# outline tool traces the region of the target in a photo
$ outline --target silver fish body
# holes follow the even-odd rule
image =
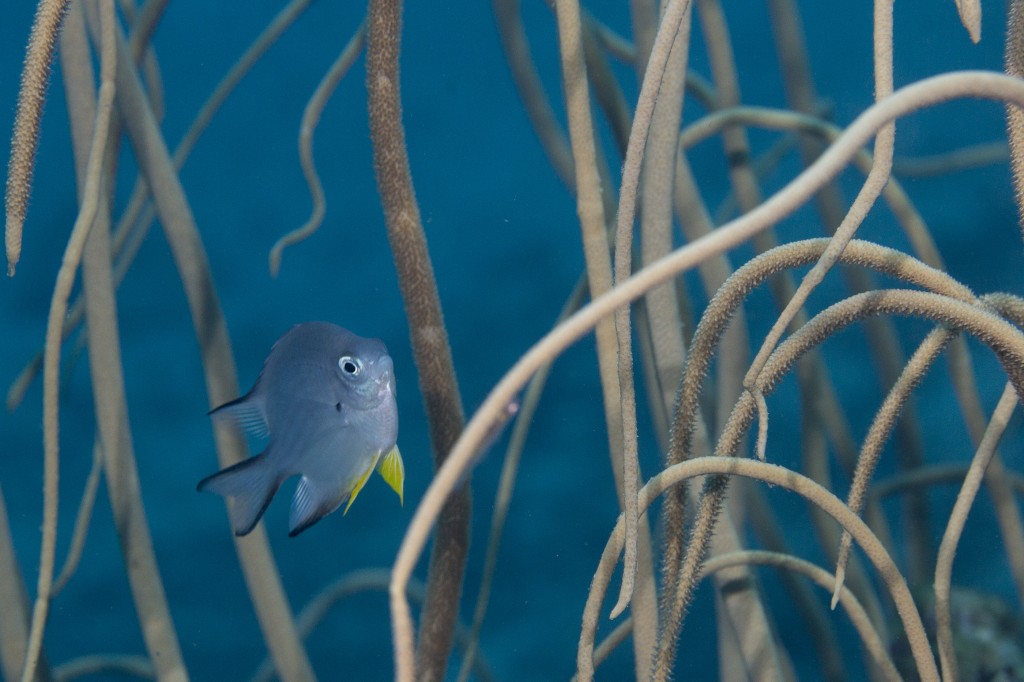
[[[381,340],[362,338],[332,323],[312,322],[295,326],[275,343],[253,388],[245,396],[221,406],[209,413],[215,420],[230,420],[258,434],[270,436],[264,452],[203,479],[196,488],[232,498],[231,517],[235,535],[247,535],[255,526],[284,480],[295,475],[302,476],[291,504],[288,535],[295,536],[348,500],[350,506],[375,467],[402,498],[405,468],[396,445],[398,425],[393,363]]]

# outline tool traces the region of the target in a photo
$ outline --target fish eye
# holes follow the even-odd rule
[[[359,375],[362,369],[362,362],[357,358],[346,355],[340,358],[338,362],[339,367],[344,373],[354,377]]]

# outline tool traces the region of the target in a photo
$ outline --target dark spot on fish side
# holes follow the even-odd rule
[[[341,402],[337,402],[335,406],[336,411],[340,413],[342,409],[342,405]]]

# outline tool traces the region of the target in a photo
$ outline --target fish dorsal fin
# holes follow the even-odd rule
[[[352,490],[347,504],[344,510],[343,515],[347,514],[348,509],[350,508],[359,493],[365,485],[377,462],[381,454],[377,453],[374,457],[365,471],[360,476],[356,482]]]
[[[380,474],[388,484],[398,495],[400,499],[400,504],[404,505],[404,477],[405,475],[404,464],[399,450],[396,444],[381,460],[378,469]]]
[[[249,432],[260,437],[266,437],[269,433],[269,427],[262,406],[249,394],[220,406],[211,411],[209,415],[217,421],[229,421]]]

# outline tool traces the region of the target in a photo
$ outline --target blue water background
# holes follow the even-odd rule
[[[296,539],[286,538],[288,485],[266,512],[265,522],[288,597],[296,611],[331,580],[355,569],[388,566],[433,471],[423,409],[372,170],[362,59],[340,86],[325,111],[315,139],[316,158],[327,196],[327,216],[318,234],[286,251],[279,278],[268,276],[267,251],[279,236],[305,222],[311,205],[294,144],[304,103],[360,19],[361,4],[317,1],[230,96],[180,175],[204,241],[232,339],[242,391],[252,383],[273,341],[294,323],[321,318],[385,340],[395,358],[407,479],[404,509],[381,482],[373,479],[346,516],[332,515]],[[404,116],[412,168],[465,407],[470,413],[514,361],[550,328],[583,268],[574,200],[552,171],[522,110],[501,49],[489,3],[439,1],[407,4],[402,61]],[[119,292],[119,318],[130,419],[142,490],[160,570],[186,662],[195,679],[245,679],[265,655],[219,499],[193,491],[196,482],[216,469],[200,361],[188,311],[166,241],[155,225]],[[557,362],[524,453],[481,647],[499,679],[564,679],[572,673],[585,591],[617,514],[592,339],[587,337]],[[50,89],[19,275],[0,284],[0,380],[6,386],[41,345],[54,278],[77,207],[59,66]],[[905,184],[931,228],[952,273],[978,291],[1020,290],[1021,246],[1006,164]],[[168,107],[162,129],[176,143],[211,89],[281,5],[272,2],[222,3],[179,0],[171,3],[155,37]],[[101,488],[83,560],[73,581],[54,602],[44,647],[52,664],[90,653],[144,653],[106,495]],[[846,124],[871,102],[871,9],[868,3],[805,2],[803,9],[814,76],[836,122]],[[920,1],[896,4],[896,86],[953,68],[1000,68],[1004,17],[1000,4],[986,3],[982,44],[971,45],[951,3]],[[41,391],[37,381],[17,412],[0,414],[0,480],[29,593],[34,594],[42,503]],[[341,603],[308,639],[309,654],[322,679],[385,679],[391,675],[390,622],[384,593],[368,593]],[[95,435],[86,355],[69,362],[66,349],[61,408],[61,502],[57,562],[64,558]],[[930,154],[1003,136],[1002,108],[995,103],[949,104],[899,122],[897,154]],[[764,5],[743,1],[726,6],[745,103],[780,107],[785,102]],[[864,338],[853,330],[828,343],[833,375],[860,437],[880,399],[876,378],[862,363]],[[970,453],[943,367],[924,383],[919,401],[929,458],[963,461]],[[996,532],[986,499],[976,509],[956,567],[957,581],[1012,595],[1001,552],[985,540]],[[32,7],[20,0],[6,3],[0,29],[0,129],[9,130]],[[467,570],[462,617],[471,619],[501,460],[496,451],[474,474],[473,552]],[[710,593],[702,590],[683,635],[681,674],[709,680],[716,668]],[[543,2],[526,2],[523,12],[542,77],[561,112],[554,18]],[[769,458],[795,466],[799,441],[794,386],[788,381],[774,400]],[[815,660],[772,575],[764,574],[778,626],[805,680],[814,678]],[[712,139],[693,152],[695,174],[712,208],[729,190],[720,144]],[[789,496],[773,494],[801,554],[820,562],[802,505]],[[985,405],[990,410],[1004,381],[990,356],[974,344]],[[878,208],[864,226],[864,235],[905,248],[887,209]],[[628,34],[627,2],[588,2],[594,15]],[[781,227],[783,239],[820,235],[816,214],[806,209]],[[647,474],[658,466],[657,444],[642,414],[641,457]],[[628,646],[610,660],[604,679],[625,679],[633,674]],[[775,314],[764,296],[749,312],[753,331],[761,335]],[[954,490],[942,488],[930,496],[937,514],[947,514]],[[132,158],[123,153],[118,207],[128,195]],[[797,170],[792,159],[765,184],[773,190]],[[1018,421],[1007,435],[1006,454],[1020,456]],[[710,73],[697,36],[690,66]],[[842,177],[849,201],[862,176],[851,170]],[[776,136],[752,132],[755,152],[766,150]],[[834,286],[811,299],[819,307],[837,296]],[[627,68],[618,66],[631,99],[637,91]],[[915,340],[926,330],[919,324],[902,327]],[[844,616],[833,615],[838,628],[850,635]],[[688,101],[688,121],[702,112]]]

